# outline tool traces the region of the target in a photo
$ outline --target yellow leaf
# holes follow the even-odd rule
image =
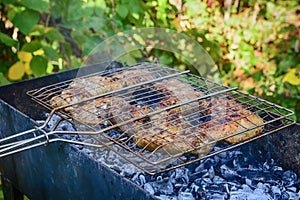
[[[25,69],[25,73],[29,75],[32,75],[32,72],[30,68],[30,64],[31,63],[27,62],[23,64]]]
[[[11,66],[8,71],[8,79],[13,80],[20,80],[23,76],[25,72],[25,68],[24,64],[20,61],[21,62],[18,62]]]
[[[33,55],[37,56],[35,55],[43,55],[44,53],[45,52],[41,49],[35,51],[34,50]]]
[[[145,46],[145,42],[141,36],[137,34],[133,34],[133,38],[137,41],[142,45]]]
[[[293,85],[300,85],[300,81],[299,72],[296,71],[296,68],[293,68],[292,70],[291,68],[287,74],[286,73],[283,79],[283,82],[287,82]],[[298,73],[298,75],[295,74]]]
[[[32,58],[32,57],[31,53],[22,51],[18,52],[18,57],[21,61],[26,62],[30,62]]]

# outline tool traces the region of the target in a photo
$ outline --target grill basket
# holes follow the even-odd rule
[[[53,142],[64,142],[98,148],[106,148],[114,152],[137,167],[150,174],[155,174],[179,167],[211,156],[228,150],[262,137],[295,123],[289,116],[294,115],[292,111],[251,95],[192,74],[187,71],[182,72],[156,63],[141,63],[134,66],[110,69],[28,91],[27,94],[35,101],[50,110],[50,114],[43,125],[12,136],[1,139],[0,157],[6,156],[21,151]],[[66,120],[75,126],[77,131],[56,131],[58,124]],[[222,128],[232,124],[239,127],[236,132],[222,135]],[[56,114],[61,118],[49,129],[48,123]],[[259,123],[250,119],[253,114],[263,120]],[[222,148],[217,149],[212,148],[217,143],[222,143]],[[215,137],[210,133],[221,134],[221,136]],[[258,134],[250,135],[258,130],[262,130]],[[241,110],[245,111],[235,116]],[[247,121],[248,126],[242,122]]]

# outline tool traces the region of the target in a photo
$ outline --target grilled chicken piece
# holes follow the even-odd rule
[[[62,90],[61,94],[55,96],[50,100],[50,104],[54,107],[66,106],[83,100],[89,98],[115,90],[135,84],[149,80],[153,79],[152,75],[147,70],[146,72],[138,70],[128,70],[130,71],[125,71],[115,75],[111,77],[105,76],[100,76],[98,75],[87,77],[73,79],[75,80],[70,84],[68,88]],[[68,109],[66,107],[66,112]]]
[[[111,98],[107,97],[102,97],[79,104],[74,105],[69,108],[70,109],[70,113],[74,119],[75,119],[85,124],[98,125],[107,125],[109,117],[108,108],[111,104]]]
[[[107,92],[122,88],[122,85],[118,82],[112,79],[111,77],[101,76],[95,75],[97,76],[86,77],[82,78],[78,78],[73,81],[68,88],[66,92],[70,92],[75,95],[79,95],[83,97],[93,97],[97,95],[107,93]],[[71,91],[67,91],[69,90],[71,90]]]
[[[151,112],[151,109],[147,107],[143,107],[139,108],[130,104],[130,103],[123,98],[119,97],[111,97],[111,103],[109,106],[109,114],[111,117],[111,121],[115,124],[119,124],[127,121],[131,121],[129,122],[123,125],[120,125],[119,128],[124,132],[128,132],[128,134],[134,134],[138,125],[144,123],[145,119],[147,120],[148,118],[144,118],[142,117]],[[139,120],[132,121],[129,120],[135,120],[133,119],[137,119]],[[130,132],[127,131],[130,130]]]
[[[175,116],[170,115],[166,115],[166,118],[161,118],[151,122],[153,123],[147,128],[141,128],[134,136],[133,140],[140,148],[149,150],[150,151],[159,151],[173,155],[178,154],[187,154],[185,153],[194,154],[207,154],[212,147],[212,144],[208,143],[211,139],[200,132],[200,133],[193,131],[192,126],[183,118],[176,112]],[[174,120],[171,119],[174,118]]]
[[[74,80],[69,86],[69,87],[64,90],[62,90],[61,94],[55,96],[50,100],[50,104],[54,107],[67,106],[67,105],[76,103],[88,98],[97,96],[98,95],[106,93],[110,91],[122,88],[122,87],[121,83],[114,81],[112,78],[108,77],[96,76],[92,76],[90,77],[80,78],[74,79]],[[66,107],[65,111],[69,111],[70,110]]]
[[[158,110],[159,109],[163,108],[177,104],[186,102],[200,97],[204,95],[203,93],[194,90],[192,87],[185,83],[176,79],[169,79],[165,80],[161,81],[163,82],[156,83],[154,84],[154,88],[164,94],[165,94],[165,98],[161,100],[159,104],[156,109]],[[200,101],[192,101],[194,102],[187,103],[180,106],[176,108],[182,115],[187,116],[192,115],[189,117],[196,117],[200,115],[204,115],[201,112],[201,106],[202,102]],[[196,114],[197,116],[194,115]]]
[[[152,75],[149,71],[145,70],[141,71],[142,70],[127,70],[129,71],[124,71],[118,74],[116,74],[113,76],[112,77],[113,79],[118,81],[124,87],[130,86],[133,85],[147,81],[155,79],[154,75]]]
[[[212,119],[204,124],[197,127],[196,130],[198,132],[202,132],[208,135],[216,140],[224,140],[231,143],[236,143],[244,141],[254,137],[258,135],[263,132],[264,127],[263,126],[264,121],[259,116],[244,108],[243,105],[233,100],[222,98],[217,99],[213,98],[210,105],[209,111]],[[239,132],[245,132],[234,136],[232,135]]]

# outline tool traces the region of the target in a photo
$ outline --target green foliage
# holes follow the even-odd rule
[[[297,121],[300,121],[299,113],[300,97],[299,81],[300,65],[300,50],[299,11],[299,6],[297,0],[287,1],[254,1],[235,0],[229,7],[221,4],[217,1],[203,1],[191,0],[179,1],[157,0],[142,1],[136,0],[118,0],[112,1],[94,0],[0,0],[0,84],[7,84],[12,82],[44,75],[68,69],[79,67],[86,58],[92,49],[105,39],[121,31],[145,27],[162,27],[182,32],[199,42],[210,55],[219,68],[223,83],[232,86],[236,86],[245,91],[297,111]],[[176,53],[150,49],[146,55],[139,51],[134,51],[120,59],[124,59],[129,64],[146,57],[151,61],[155,57],[159,59],[161,63],[181,69],[189,69],[193,72],[198,73],[192,66],[185,63],[183,58]],[[136,35],[131,41],[142,44],[144,41]],[[189,57],[188,52],[183,50],[189,45],[183,43],[182,54]]]

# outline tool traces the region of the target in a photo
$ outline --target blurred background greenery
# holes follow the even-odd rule
[[[0,0],[0,85],[41,76],[80,67],[92,49],[103,40],[121,31],[136,29],[144,27],[158,27],[171,29],[185,34],[201,44],[211,56],[218,67],[222,76],[222,81],[225,85],[237,86],[242,90],[296,111],[295,119],[300,123],[300,41],[300,0],[285,1],[275,0],[166,0],[28,0]],[[154,49],[147,56],[150,60],[156,57],[163,64],[171,66],[184,66],[177,56],[170,52],[159,52]],[[137,54],[131,59],[136,59],[142,54]]]

